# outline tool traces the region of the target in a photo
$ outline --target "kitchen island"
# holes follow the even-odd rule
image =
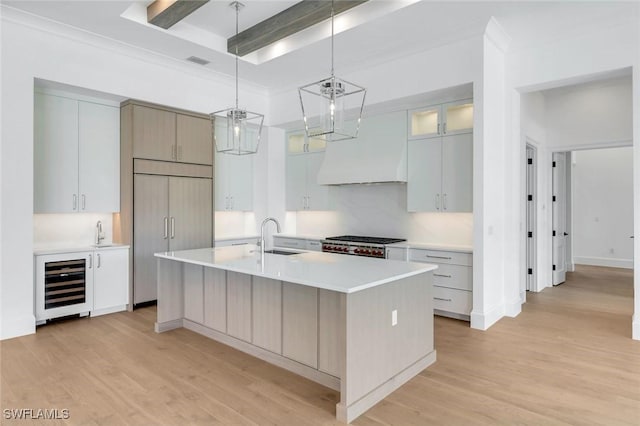
[[[350,422],[434,362],[436,358],[433,340],[432,272],[436,265],[366,258],[318,252],[306,252],[290,255],[265,253],[263,257],[255,245],[238,246],[155,253],[158,260],[158,300],[156,333],[184,327],[289,370],[340,392],[340,401],[336,407],[336,416],[340,421]]]

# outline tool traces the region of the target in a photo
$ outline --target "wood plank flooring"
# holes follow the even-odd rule
[[[518,318],[506,318],[485,332],[470,329],[467,323],[436,316],[435,331],[438,361],[355,421],[355,425],[640,425],[640,342],[630,340],[633,303],[633,271],[612,268],[580,267],[564,284],[537,294],[531,293]],[[232,424],[325,425],[338,424],[334,416],[338,393],[184,329],[160,334],[153,333],[154,307],[93,318],[75,320],[39,327],[36,334],[0,342],[1,368],[0,396],[1,408],[69,409],[69,420],[48,420],[46,424],[117,425],[169,425]],[[42,424],[42,421],[9,421],[0,413],[2,424]]]

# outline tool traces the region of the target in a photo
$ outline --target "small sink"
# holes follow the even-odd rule
[[[287,251],[274,249],[272,250],[265,250],[265,253],[283,255],[292,255],[299,254],[302,252],[291,251]]]

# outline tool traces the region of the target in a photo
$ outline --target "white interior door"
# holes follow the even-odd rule
[[[552,218],[553,230],[552,234],[553,246],[553,285],[557,285],[565,282],[566,272],[566,211],[567,203],[566,178],[567,174],[566,169],[566,153],[553,153],[552,181],[553,196],[552,205]]]
[[[526,230],[527,234],[526,238],[526,269],[526,290],[530,291],[535,289],[536,266],[536,239],[537,237],[535,228],[536,220],[536,202],[537,196],[536,192],[535,157],[535,151],[533,147],[527,145],[526,152],[527,163],[526,168],[526,220],[527,226]]]

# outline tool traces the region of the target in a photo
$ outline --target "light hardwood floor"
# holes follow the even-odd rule
[[[355,425],[552,425],[640,425],[640,341],[631,341],[632,271],[608,268],[580,267],[563,285],[530,295],[518,318],[506,318],[485,332],[470,329],[467,323],[436,317],[435,330],[438,361],[355,421]],[[184,329],[160,334],[153,333],[154,307],[135,311],[53,324],[39,328],[36,334],[1,342],[1,408],[69,408],[70,419],[57,424],[109,425],[264,424],[299,425],[336,424],[334,416],[338,393]],[[1,424],[30,424],[26,421],[9,422],[2,417]]]

